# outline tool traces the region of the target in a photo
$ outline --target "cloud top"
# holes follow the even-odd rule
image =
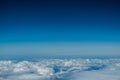
[[[119,74],[120,76],[120,59],[103,59],[105,60],[99,59],[65,59],[45,59],[47,60],[33,61],[21,61],[17,62],[9,60],[10,61],[0,61],[0,80],[72,80],[70,79],[79,80],[97,80],[118,80],[120,79]]]

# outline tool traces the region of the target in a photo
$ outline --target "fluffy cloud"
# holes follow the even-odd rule
[[[47,60],[42,60],[34,62],[30,61],[21,61],[17,62],[13,61],[0,61],[0,80],[89,80],[87,79],[92,80],[120,80],[120,76],[119,78],[120,72],[120,59],[103,59],[105,60],[97,59],[68,59],[70,60],[64,59],[49,59]]]

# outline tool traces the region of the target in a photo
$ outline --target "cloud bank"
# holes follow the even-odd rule
[[[2,60],[3,59],[15,59],[19,57],[21,58],[26,57],[24,58],[28,57],[31,59],[32,58],[41,58],[41,57],[43,58],[45,56],[50,57],[54,58],[53,57],[64,56],[74,57],[78,56],[83,58],[84,57],[90,58],[93,57],[97,58],[96,57],[96,56],[99,57],[103,57],[101,58],[105,57],[110,58],[111,56],[115,58],[119,58],[120,56],[120,43],[116,42],[117,43],[105,42],[48,42],[40,43],[38,42],[34,43],[36,42],[30,43],[22,42],[20,43],[0,43],[0,57],[1,55],[0,59]]]
[[[119,78],[120,72],[120,59],[86,59],[45,59],[47,60],[33,61],[19,61],[19,62],[8,60],[10,61],[0,61],[0,80],[120,80],[120,76]]]

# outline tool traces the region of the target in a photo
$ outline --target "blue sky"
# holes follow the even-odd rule
[[[33,56],[34,53],[34,57],[39,56],[68,56],[72,55],[83,57],[83,56],[92,57],[116,57],[120,56],[120,14],[120,7],[119,3],[120,3],[118,0],[84,0],[69,0],[71,1],[65,0],[50,0],[52,1],[46,0],[29,0],[31,1],[23,0],[16,0],[18,1],[12,0],[13,1],[7,0],[1,0],[0,3],[0,11],[1,9],[0,18],[0,56],[4,56],[1,58],[12,58],[12,56],[17,56],[22,55],[22,57]]]

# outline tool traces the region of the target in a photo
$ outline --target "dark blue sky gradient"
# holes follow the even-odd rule
[[[0,15],[1,19],[0,24],[0,42],[19,41],[27,42],[28,41],[48,41],[46,42],[53,41],[102,41],[120,41],[120,7],[119,3],[120,3],[118,0],[1,0],[0,4],[0,8],[1,12]]]
[[[13,59],[34,58],[39,57],[37,58],[44,57],[60,57],[58,58],[65,56],[64,57],[68,56],[69,57],[92,57],[96,58],[99,57],[103,58],[106,57],[120,57],[120,1],[118,0],[0,0],[0,59]]]

